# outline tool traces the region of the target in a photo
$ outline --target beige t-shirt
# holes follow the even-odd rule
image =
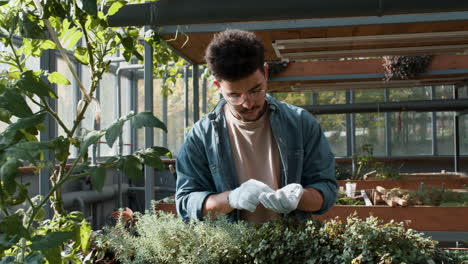
[[[269,119],[269,111],[267,110],[258,120],[251,122],[245,122],[237,119],[231,112],[227,103],[224,108],[231,148],[232,155],[237,174],[239,185],[250,179],[255,179],[268,185],[274,190],[278,189],[279,183],[280,163],[278,147],[272,134]],[[280,215],[266,208],[260,203],[257,207],[256,211],[252,213],[246,210],[241,210],[241,219],[254,223],[262,223],[279,217]]]

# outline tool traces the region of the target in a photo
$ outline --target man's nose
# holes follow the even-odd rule
[[[249,96],[245,96],[244,98],[244,102],[242,104],[243,107],[249,109],[252,107],[253,107],[254,103],[254,99],[253,101]]]

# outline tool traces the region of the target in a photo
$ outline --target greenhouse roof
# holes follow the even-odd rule
[[[116,15],[109,17],[110,24],[114,26],[135,25],[150,25],[155,27],[175,50],[190,62],[200,64],[204,63],[203,54],[214,32],[218,32],[228,28],[236,28],[254,31],[265,44],[267,60],[300,60],[354,56],[354,57],[407,54],[460,52],[468,49],[468,1],[452,0],[443,1],[435,0],[392,1],[388,3],[381,0],[363,0],[359,1],[339,0],[318,1],[302,0],[290,1],[268,0],[248,1],[244,0],[234,1],[205,0],[196,2],[185,0],[160,0],[156,2],[124,6]]]

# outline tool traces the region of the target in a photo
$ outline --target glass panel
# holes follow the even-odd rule
[[[454,116],[453,112],[437,112],[436,115],[437,140],[438,148],[438,155],[453,155],[454,151],[453,124],[453,120]]]
[[[96,107],[96,103],[94,102],[88,106],[84,118],[81,123],[81,127],[86,129],[89,130],[94,130],[94,122]],[[81,65],[81,77],[82,83],[87,90],[89,90],[90,86],[90,71],[88,67],[83,65]],[[96,91],[93,96],[97,98],[96,93]]]
[[[128,77],[129,75],[129,71],[125,71],[121,76],[121,96],[120,101],[121,105],[120,116],[125,116],[130,113],[131,98],[130,87],[130,81]],[[124,124],[122,135],[123,145],[122,152],[125,156],[131,153],[131,136],[130,129],[131,125],[129,121]]]
[[[439,86],[436,86],[435,89],[435,99],[453,99],[453,85],[443,85]]]
[[[466,155],[468,154],[468,115],[463,115],[465,116],[461,116],[459,120],[460,128],[459,126],[460,144],[460,153]]]
[[[354,93],[354,102],[357,103],[380,102],[384,102],[384,90],[382,89],[375,90],[369,89],[362,89],[360,90],[355,90]]]
[[[115,120],[114,97],[115,93],[114,89],[115,85],[115,78],[113,74],[109,73],[104,73],[102,80],[100,82],[100,87],[99,100],[102,112],[101,123],[100,129],[107,129]],[[102,157],[111,156],[115,155],[116,145],[118,144],[114,144],[114,149],[109,148],[107,144],[103,142],[106,140],[101,138],[100,151],[99,155]]]
[[[385,113],[364,113],[362,114],[355,114],[355,124],[356,150],[359,151],[364,144],[368,144],[372,145],[374,155],[380,155],[378,156],[386,155],[385,146]]]
[[[431,113],[403,112],[398,113],[390,113],[391,131],[391,141],[392,155],[397,156],[424,155],[428,155],[432,154],[432,128]]]
[[[315,117],[320,123],[326,137],[335,156],[346,156],[347,152],[346,131],[346,116],[347,115],[343,114],[335,115],[316,115]]]
[[[339,104],[345,104],[346,102],[346,95],[345,91],[329,91],[325,92],[320,92],[316,93],[316,103],[320,105]]]
[[[468,98],[468,85],[466,85],[463,87],[458,88],[458,94],[459,98],[466,98],[464,99]]]
[[[161,88],[160,90],[161,84],[161,79],[154,79],[153,84],[153,114],[162,121],[162,101]],[[145,96],[144,79],[139,79],[137,82],[137,109],[139,113],[145,111]],[[137,130],[137,148],[140,149],[145,148],[144,128]],[[160,145],[163,131],[160,129],[154,129],[154,145]]]
[[[407,88],[395,89],[390,89],[389,91],[390,97],[390,101],[401,101],[422,100],[430,100],[431,98],[431,88],[430,86],[426,86],[424,87]]]
[[[184,141],[184,117],[185,113],[184,108],[184,78],[178,78],[175,86],[171,87],[173,93],[168,96],[167,108],[168,120],[166,125],[168,130],[167,136],[168,142],[168,149],[173,153],[171,154],[176,155]],[[202,95],[200,92],[200,99]],[[200,88],[202,87],[200,82]],[[200,104],[200,108],[202,107]]]
[[[298,106],[308,105],[312,104],[312,92],[292,92],[288,93],[274,93],[273,95],[277,100],[289,103],[290,104]]]
[[[75,111],[76,107],[74,101],[73,102],[74,94],[73,84],[75,81],[73,76],[64,60],[60,57],[57,57],[57,72],[61,73],[64,77],[70,81],[71,85],[57,85],[57,93],[59,100],[57,100],[57,109],[59,117],[61,118],[66,127],[71,128],[73,121],[75,117]],[[65,133],[59,125],[58,130],[58,136],[62,135],[65,136]]]

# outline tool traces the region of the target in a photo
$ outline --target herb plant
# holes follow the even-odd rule
[[[97,236],[96,242],[100,249],[112,252],[114,260],[123,263],[277,263],[413,263],[425,263],[429,260],[442,258],[441,252],[436,250],[437,242],[425,237],[411,229],[406,229],[402,223],[389,222],[385,223],[373,216],[361,221],[356,215],[349,216],[346,222],[335,219],[324,222],[313,220],[301,220],[294,218],[283,218],[260,225],[255,225],[243,222],[232,223],[221,217],[221,220],[205,220],[186,223],[172,215],[161,212],[152,212],[137,216],[139,220],[135,223],[134,227],[128,228],[122,222],[118,222],[116,226],[106,228],[104,233]]]

